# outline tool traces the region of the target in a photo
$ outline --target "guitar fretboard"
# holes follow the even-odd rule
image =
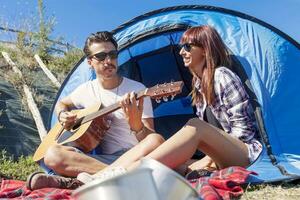
[[[115,111],[121,108],[120,102],[115,103],[107,107],[101,108],[100,110],[93,113],[87,115],[78,119],[75,124],[74,123],[73,129],[75,129],[83,124],[92,120],[98,117],[103,116],[110,113]],[[141,91],[136,94],[136,99],[140,99],[141,97],[146,96],[146,93],[147,89]]]

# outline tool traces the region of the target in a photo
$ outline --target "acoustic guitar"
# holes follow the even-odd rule
[[[105,122],[105,116],[110,113],[115,111],[121,107],[120,102],[118,102],[107,107],[102,108],[100,104],[84,109],[74,110],[70,112],[77,114],[77,118],[73,127],[69,130],[64,129],[64,126],[58,122],[54,125],[48,133],[43,139],[41,143],[37,149],[33,157],[33,161],[38,161],[44,158],[46,152],[51,146],[56,145],[61,145],[66,144],[77,147],[86,153],[94,149],[101,141],[106,132],[109,128]],[[164,101],[168,101],[168,96],[172,96],[172,100],[175,95],[181,92],[183,85],[183,81],[176,81],[178,82],[173,82],[161,84],[145,89],[141,91],[136,94],[136,99],[147,96],[153,98],[159,103],[162,97]]]

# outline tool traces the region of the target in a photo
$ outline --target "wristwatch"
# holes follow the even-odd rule
[[[137,136],[138,135],[144,132],[145,128],[144,124],[142,128],[141,129],[141,130],[138,131],[130,130],[130,133]]]

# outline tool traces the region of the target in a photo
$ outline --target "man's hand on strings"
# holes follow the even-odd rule
[[[142,129],[143,127],[142,119],[143,107],[143,98],[140,98],[137,102],[136,97],[136,96],[134,92],[129,93],[125,94],[121,102],[121,106],[125,114],[125,116],[130,126],[131,130],[136,131],[138,131]]]
[[[66,130],[70,130],[73,126],[75,123],[77,116],[77,115],[71,112],[67,111],[61,111],[61,112],[58,117],[59,122],[63,125]]]

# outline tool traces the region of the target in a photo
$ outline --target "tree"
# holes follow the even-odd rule
[[[39,22],[39,31],[37,36],[38,42],[37,52],[42,59],[47,60],[48,60],[49,55],[48,54],[49,49],[51,45],[48,39],[51,32],[52,32],[53,28],[53,21],[51,20],[45,22],[44,16],[45,10],[45,8],[43,4],[43,0],[38,0],[38,4]]]

